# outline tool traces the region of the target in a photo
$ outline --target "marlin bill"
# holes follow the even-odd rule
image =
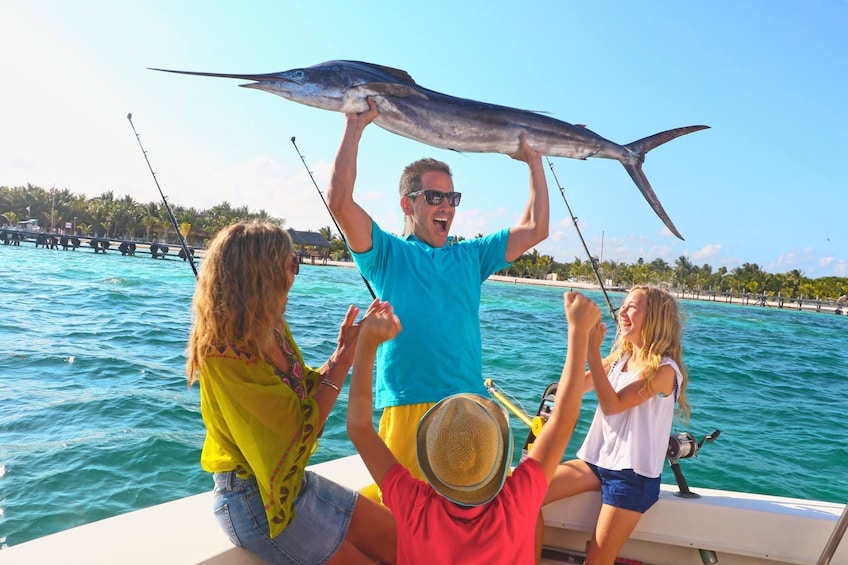
[[[262,90],[305,105],[346,113],[367,111],[367,97],[373,97],[379,111],[374,123],[391,132],[438,148],[467,152],[512,154],[518,150],[520,134],[526,132],[531,146],[544,155],[580,159],[593,157],[619,160],[653,209],[672,233],[679,238],[683,238],[660,203],[642,169],[646,153],[658,146],[683,135],[708,128],[704,125],[682,127],[655,134],[622,146],[604,138],[584,126],[571,124],[539,113],[451,96],[419,86],[406,71],[370,63],[354,61],[331,61],[309,67],[265,74],[235,74],[152,69],[162,71],[193,75],[232,78],[254,81],[240,86]]]

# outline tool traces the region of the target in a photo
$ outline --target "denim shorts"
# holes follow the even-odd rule
[[[300,493],[295,502],[295,518],[276,538],[270,538],[268,522],[263,503],[255,478],[242,479],[237,477],[234,471],[214,474],[214,513],[217,520],[231,541],[257,555],[267,563],[307,565],[326,563],[337,551],[346,535],[359,494],[307,470],[304,476]]]
[[[661,482],[661,477],[653,478],[645,477],[636,473],[632,469],[618,470],[609,470],[587,463],[590,468],[599,479],[601,484],[601,499],[604,504],[618,508],[644,513],[658,500]]]

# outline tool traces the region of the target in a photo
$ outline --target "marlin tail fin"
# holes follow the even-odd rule
[[[629,157],[621,161],[627,171],[654,211],[673,234],[680,239],[684,239],[671,220],[653,190],[647,178],[642,170],[642,166],[647,152],[665,143],[683,135],[709,128],[709,126],[701,125],[695,125],[669,130],[646,137],[625,146],[629,151]]]

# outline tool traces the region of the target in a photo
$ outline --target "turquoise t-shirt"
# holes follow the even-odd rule
[[[482,283],[492,274],[510,265],[505,259],[509,230],[505,229],[485,237],[458,241],[451,238],[442,248],[434,248],[412,235],[402,238],[384,232],[374,221],[372,227],[372,249],[363,253],[353,253],[353,258],[361,272],[371,283],[378,298],[389,301],[401,321],[402,330],[396,338],[381,345],[377,353],[376,408],[438,401],[447,396],[458,393],[488,394],[483,385],[479,308]]]

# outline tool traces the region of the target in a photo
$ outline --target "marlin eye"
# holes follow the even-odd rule
[[[293,73],[294,78],[298,78],[299,79],[304,77],[305,76],[305,72],[302,70],[298,70]]]

